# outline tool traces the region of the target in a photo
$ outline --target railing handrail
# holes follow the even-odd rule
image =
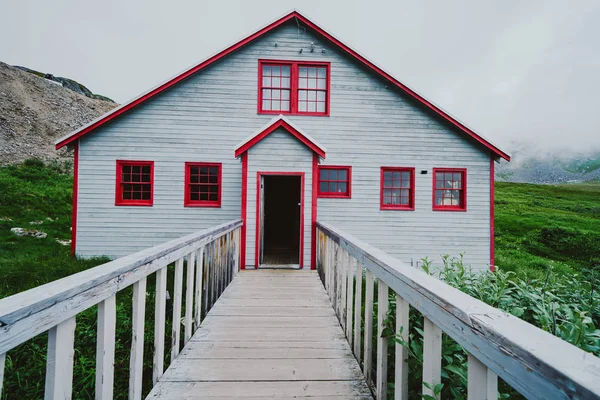
[[[31,289],[0,300],[0,355],[7,351],[110,297],[115,293],[149,275],[166,265],[177,260],[194,250],[242,226],[242,220],[236,220],[196,232],[132,254],[66,277]]]
[[[360,262],[379,279],[485,365],[518,391],[529,398],[600,398],[600,358],[584,351],[559,338],[520,319],[488,305],[403,262],[396,258],[327,223],[317,222],[317,228]]]

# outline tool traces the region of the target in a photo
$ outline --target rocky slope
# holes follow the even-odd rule
[[[89,98],[70,89],[57,82],[0,62],[0,165],[8,164],[22,161],[28,158],[38,158],[46,161],[71,158],[67,150],[55,151],[54,141],[112,109],[118,105],[110,101]]]

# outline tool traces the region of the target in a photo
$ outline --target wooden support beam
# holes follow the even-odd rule
[[[468,400],[497,400],[498,396],[498,384],[497,375],[493,373],[490,369],[482,363],[470,353],[468,355]]]
[[[366,284],[365,293],[365,314],[364,327],[365,331],[364,338],[364,349],[363,372],[368,384],[371,380],[372,374],[372,357],[373,315],[374,286],[373,275],[368,269],[366,272],[365,286]]]
[[[195,252],[191,252],[187,257],[186,280],[186,295],[185,306],[184,329],[184,345],[189,341],[192,335],[193,312],[194,292],[194,283],[195,261]]]
[[[363,266],[361,261],[357,260],[356,281],[356,292],[354,306],[354,354],[356,358],[360,364],[361,358],[361,324],[362,310],[361,312],[362,304],[362,294],[363,272]]]
[[[195,293],[195,297],[194,324],[194,331],[198,329],[200,325],[201,321],[202,307],[202,296],[203,280],[204,250],[204,246],[197,250],[196,265],[196,274]]]
[[[171,362],[173,362],[178,355],[180,350],[180,336],[181,318],[182,296],[183,270],[183,258],[181,258],[175,262],[174,286],[173,301],[172,333],[171,354]]]
[[[441,369],[442,347],[442,330],[432,322],[428,318],[424,317],[423,367],[423,382],[428,384],[433,388],[441,382]],[[434,396],[433,390],[423,385],[423,394],[426,395]]]
[[[346,294],[347,298],[346,305],[346,321],[345,325],[346,329],[346,336],[351,347],[352,347],[353,335],[352,337],[353,327],[353,317],[354,295],[353,291],[354,285],[355,268],[354,270],[355,259],[347,252],[347,285]]]

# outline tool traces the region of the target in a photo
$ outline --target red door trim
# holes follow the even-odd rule
[[[242,186],[241,197],[241,216],[242,222],[241,232],[240,255],[241,260],[240,263],[240,269],[246,269],[246,252],[247,238],[246,234],[247,226],[247,189],[248,167],[248,154],[247,152],[241,155],[242,169],[242,177],[241,182]]]
[[[255,269],[258,269],[259,265],[259,242],[260,212],[260,186],[261,176],[265,175],[274,176],[301,176],[301,201],[300,224],[300,245],[299,264],[299,268],[303,269],[304,239],[304,217],[305,195],[305,172],[287,172],[265,171],[257,171],[256,201],[255,228],[256,229],[255,240]]]
[[[318,171],[319,157],[317,153],[313,153],[312,172],[312,191],[311,214],[311,264],[310,269],[315,271],[316,267],[316,224],[317,218],[318,186]]]
[[[490,270],[493,272],[495,269],[494,263],[495,261],[495,245],[494,241],[495,237],[495,213],[494,206],[495,190],[494,186],[495,178],[495,162],[493,154],[491,154],[490,161]]]

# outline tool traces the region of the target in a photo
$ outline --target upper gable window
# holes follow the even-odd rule
[[[258,109],[259,113],[278,114],[311,115],[329,115],[329,89],[330,85],[329,76],[330,64],[322,62],[294,62],[259,60],[259,76]]]

